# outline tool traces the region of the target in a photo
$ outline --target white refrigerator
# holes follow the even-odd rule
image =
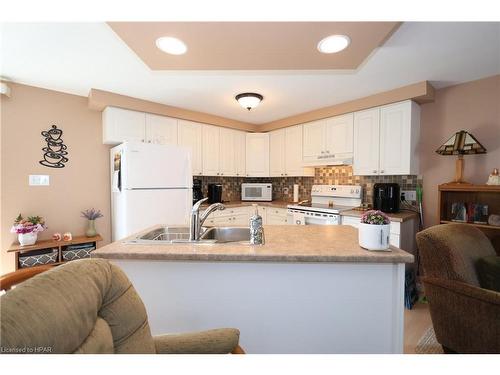
[[[189,150],[181,146],[126,142],[111,149],[111,186],[112,240],[117,241],[156,224],[175,225],[188,225],[190,212],[192,205],[192,170]]]

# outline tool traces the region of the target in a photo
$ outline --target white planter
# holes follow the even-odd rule
[[[36,243],[37,239],[37,232],[32,232],[30,233],[18,234],[18,240],[21,246],[24,246],[33,245]]]
[[[370,250],[387,250],[389,247],[390,224],[379,225],[360,223],[358,228],[359,236],[359,245],[364,248]]]

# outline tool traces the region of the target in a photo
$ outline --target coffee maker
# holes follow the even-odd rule
[[[198,179],[194,179],[193,182],[193,204],[202,199],[203,199],[202,186],[202,181]]]
[[[373,199],[373,203],[374,209],[382,211],[388,213],[395,213],[399,211],[400,195],[400,186],[396,183],[374,183]]]

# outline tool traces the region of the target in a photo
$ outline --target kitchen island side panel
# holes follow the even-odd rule
[[[144,302],[153,334],[178,333],[225,327],[236,327],[241,331],[240,342],[242,347],[249,353],[403,353],[404,263],[298,263],[246,262],[204,262],[111,260],[125,271]]]

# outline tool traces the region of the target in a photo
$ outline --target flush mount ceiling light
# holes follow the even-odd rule
[[[340,52],[349,46],[350,42],[350,38],[345,35],[332,35],[323,39],[319,42],[317,46],[318,50],[322,53],[328,54]]]
[[[250,110],[258,106],[261,101],[263,100],[263,96],[259,94],[255,93],[243,93],[236,95],[236,97],[235,98],[242,107],[247,109]]]
[[[179,39],[174,37],[161,37],[156,40],[156,46],[161,50],[169,54],[176,55],[181,55],[186,53],[187,47],[185,43]]]

